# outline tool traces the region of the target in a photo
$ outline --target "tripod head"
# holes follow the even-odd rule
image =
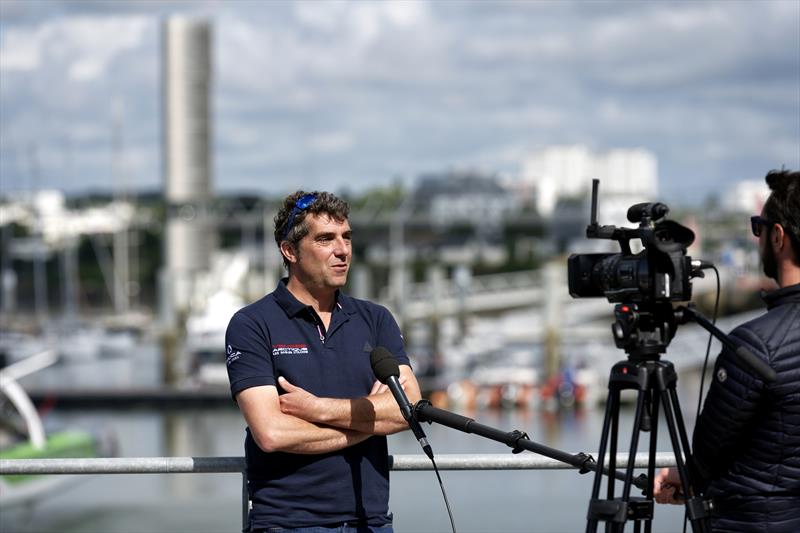
[[[616,305],[614,311],[615,321],[611,328],[616,346],[629,354],[629,359],[633,361],[650,360],[658,360],[661,353],[665,353],[668,345],[676,333],[678,321],[670,302],[644,302],[642,303],[621,303]]]
[[[731,339],[704,316],[691,304],[674,308],[667,302],[649,302],[645,303],[625,303],[617,304],[614,309],[615,321],[611,328],[616,346],[626,352],[630,361],[635,362],[651,360],[656,361],[660,359],[660,354],[665,353],[667,347],[674,336],[679,325],[694,321],[713,335],[726,347],[767,382],[774,381],[776,375],[773,369],[744,346],[737,346]]]

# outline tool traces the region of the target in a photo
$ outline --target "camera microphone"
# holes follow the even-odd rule
[[[636,204],[630,207],[627,212],[627,220],[633,223],[642,222],[645,218],[654,221],[659,220],[668,214],[669,210],[668,206],[659,202],[652,203],[646,202]]]
[[[433,460],[433,454],[432,449],[418,421],[413,417],[412,406],[403,389],[399,381],[400,370],[398,362],[386,348],[382,347],[377,347],[370,353],[370,361],[373,372],[378,380],[388,386],[400,408],[403,417],[407,422],[413,433],[417,439],[426,455]]]

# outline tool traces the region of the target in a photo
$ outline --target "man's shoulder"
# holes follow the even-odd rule
[[[374,318],[379,318],[385,316],[391,316],[391,312],[384,306],[369,300],[363,299],[341,294],[340,296],[340,300],[345,310],[349,309]]]
[[[800,340],[800,328],[798,322],[800,318],[800,308],[796,305],[783,305],[774,308],[738,326],[731,332],[731,336],[742,340],[763,352],[770,353],[783,346],[787,343]]]
[[[263,322],[268,320],[273,317],[280,308],[275,298],[274,293],[269,293],[258,300],[246,305],[238,310],[233,316],[231,320],[231,324],[243,322]]]
[[[749,331],[764,339],[768,339],[777,330],[783,329],[791,325],[792,321],[796,320],[800,312],[800,307],[796,304],[792,304],[775,307],[760,315],[738,326],[734,331],[745,330]]]

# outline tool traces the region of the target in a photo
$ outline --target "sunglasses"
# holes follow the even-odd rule
[[[294,224],[295,217],[310,206],[316,200],[317,196],[316,194],[310,193],[299,198],[296,202],[290,214],[285,231],[284,232],[283,239],[285,240],[292,228]]]
[[[770,227],[772,224],[772,222],[758,215],[750,217],[751,225],[751,231],[755,237],[760,237],[762,231],[762,227]]]

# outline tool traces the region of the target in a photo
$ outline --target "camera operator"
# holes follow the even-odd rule
[[[734,329],[730,335],[737,344],[744,345],[754,354],[770,365],[778,375],[774,382],[766,383],[725,348],[715,364],[714,377],[694,432],[692,470],[696,484],[713,503],[711,518],[713,531],[800,532],[800,171],[770,171],[765,178],[772,191],[759,216],[751,217],[752,231],[758,239],[758,246],[765,274],[777,281],[779,288],[763,296],[769,310],[763,315]],[[654,480],[654,496],[658,503],[682,503],[678,489],[681,484],[675,469],[662,469]]]

